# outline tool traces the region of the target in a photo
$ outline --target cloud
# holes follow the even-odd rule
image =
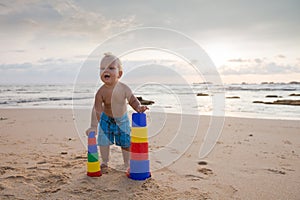
[[[0,65],[0,73],[1,78],[0,83],[4,84],[11,83],[72,83],[74,80],[81,66],[81,62],[73,62],[68,60],[52,58],[45,59],[41,59],[38,63],[28,63],[30,62],[25,63],[3,64]]]
[[[249,62],[262,63],[263,61],[264,60],[260,58],[256,58],[252,60],[250,59],[243,59],[240,58],[236,59],[229,59],[228,62],[233,63],[251,63]]]
[[[18,70],[18,71],[23,70],[27,70],[32,68],[32,63],[19,63],[15,64],[4,64],[0,65],[0,71],[7,70],[15,71]]]
[[[293,64],[279,63],[272,61],[267,61],[269,60],[264,58],[264,59],[257,58],[255,59],[231,59],[230,62],[236,62],[234,63],[229,63],[228,65],[224,65],[220,67],[219,72],[223,75],[236,75],[255,74],[266,74],[270,75],[275,74],[300,73],[300,65],[298,64]]]
[[[187,33],[192,36],[200,35],[210,37],[220,36],[224,37],[243,33],[243,37],[258,37],[265,38],[279,38],[283,35],[293,38],[297,38],[300,31],[299,23],[300,15],[297,8],[299,8],[299,1],[287,0],[289,1],[275,1],[271,4],[267,2],[255,0],[250,2],[246,1],[239,2],[233,1],[218,1],[216,7],[216,2],[192,0],[188,3],[180,1],[167,0],[163,2],[157,1],[151,1],[143,2],[135,0],[129,2],[119,1],[90,1],[86,2],[66,0],[68,1],[6,1],[1,11],[1,26],[7,26],[12,25],[14,29],[23,28],[33,28],[47,30],[51,33],[61,34],[84,35],[101,37],[104,33],[110,34],[141,25],[148,26],[158,26],[176,29]]]
[[[135,27],[146,26],[163,27],[178,30],[190,37],[198,43],[209,46],[215,43],[225,49],[233,49],[233,53],[229,51],[225,58],[243,56],[249,54],[253,55],[250,60],[240,58],[228,60],[227,65],[220,68],[221,73],[229,74],[250,73],[286,73],[299,70],[299,65],[283,63],[294,54],[299,51],[300,36],[300,14],[299,10],[300,2],[296,0],[275,0],[271,3],[257,0],[249,1],[237,1],[233,0],[223,1],[204,1],[192,0],[187,3],[179,0],[151,1],[134,0],[129,2],[119,0],[115,1],[86,1],[68,0],[64,1],[18,0],[3,0],[0,4],[0,41],[3,47],[0,56],[0,70],[14,77],[12,71],[28,70],[27,76],[31,77],[29,71],[33,74],[47,72],[55,74],[64,72],[74,75],[72,65],[79,66],[79,59],[84,60],[85,55],[89,54],[99,43],[118,33]],[[276,56],[272,63],[262,57],[271,54]],[[146,40],[149,36],[139,39]],[[234,56],[235,52],[241,53]]]
[[[281,54],[277,55],[276,58],[278,58],[282,59],[286,58],[286,56]]]
[[[240,63],[245,62],[249,62],[249,60],[247,59],[243,59],[239,58],[237,59],[231,59],[227,61],[230,62],[236,62]]]
[[[68,35],[78,35],[82,34],[86,36],[91,36],[96,37],[99,41],[99,37],[107,34],[111,34],[115,31],[119,31],[136,25],[135,23],[135,19],[134,15],[123,16],[125,18],[116,19],[105,16],[99,12],[95,12],[88,10],[86,10],[74,2],[72,1],[63,1],[65,2],[58,1],[51,7],[61,16],[62,20],[57,24],[56,28],[61,32]]]
[[[94,12],[89,10],[85,10],[74,1],[67,0],[69,1],[49,1],[51,2],[39,1],[27,2],[18,1],[6,3],[6,7],[0,11],[2,20],[0,22],[1,26],[6,28],[6,31],[13,32],[16,30],[34,33],[35,37],[47,38],[47,36],[56,37],[75,37],[86,36],[99,37],[117,30],[128,28],[135,24],[135,19],[134,15],[125,16],[121,19],[115,19],[106,17],[99,12]]]

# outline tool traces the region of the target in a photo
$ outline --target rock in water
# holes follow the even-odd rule
[[[137,97],[137,98],[140,102],[142,105],[151,105],[155,103],[154,101],[149,100],[145,100],[141,97]]]

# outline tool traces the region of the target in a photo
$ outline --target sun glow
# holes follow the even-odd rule
[[[210,44],[204,47],[204,49],[208,55],[210,57],[217,68],[227,63],[229,59],[237,56],[236,54],[230,45],[221,44],[221,43],[219,44]]]

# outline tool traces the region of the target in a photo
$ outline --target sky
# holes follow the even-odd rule
[[[0,55],[0,84],[25,83],[74,83],[87,58],[106,41],[119,34],[130,30],[141,29],[145,27],[158,27],[184,35],[202,48],[214,64],[219,75],[224,83],[236,83],[247,82],[251,83],[300,81],[300,1],[296,0],[238,0],[197,0],[181,1],[177,0],[151,1],[114,1],[94,0],[89,1],[77,0],[57,1],[19,0],[0,0],[0,40],[1,44]],[[178,64],[170,64],[169,60],[175,57],[171,52],[162,52],[158,49],[149,51],[141,49],[127,53],[123,58],[128,66],[141,61],[150,62],[147,71],[152,67],[157,70],[153,65],[158,62],[168,68],[179,66],[185,62],[180,58],[176,59]],[[136,39],[134,35],[122,38],[133,42],[142,40],[147,41],[153,38],[163,41],[167,38],[160,34],[149,35],[145,34]],[[152,74],[159,79],[166,79],[166,73],[161,74],[156,72]],[[172,82],[172,77],[168,77],[168,81]],[[186,68],[191,67],[186,64]]]

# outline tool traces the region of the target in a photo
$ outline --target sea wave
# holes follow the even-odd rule
[[[202,84],[183,85],[175,84],[164,85],[154,84],[150,85],[130,85],[133,91],[136,96],[141,96],[145,99],[154,101],[156,103],[148,107],[152,110],[174,113],[179,113],[183,112],[190,113],[195,113],[195,110],[201,114],[208,115],[212,114],[215,106],[213,102],[214,96],[220,93],[224,93],[224,97],[240,97],[238,98],[228,98],[224,99],[225,103],[224,111],[227,116],[232,114],[242,117],[252,117],[250,116],[273,118],[288,119],[293,118],[300,119],[300,106],[273,105],[265,104],[254,104],[253,101],[261,101],[265,102],[273,100],[284,99],[300,99],[300,85],[298,84],[230,84],[224,85]],[[78,85],[74,91],[74,85],[0,85],[0,108],[20,107],[24,108],[28,107],[43,108],[74,108],[79,107],[90,108],[93,103],[95,92],[99,89],[94,85]],[[277,99],[271,99],[266,97],[270,95],[277,96]],[[205,96],[197,96],[198,92],[208,94]],[[292,93],[297,95],[291,95]]]

